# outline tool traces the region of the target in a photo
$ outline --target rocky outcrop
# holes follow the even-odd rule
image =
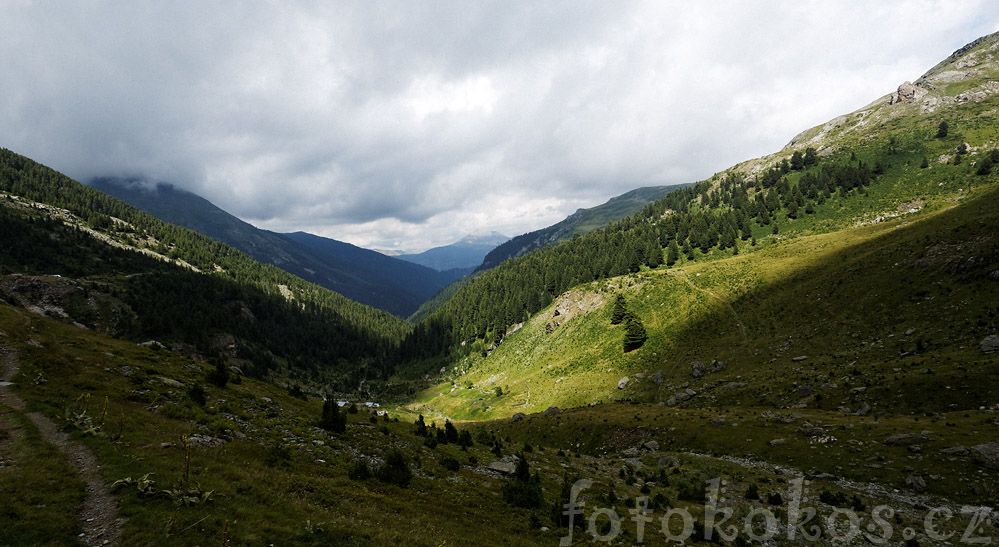
[[[906,81],[898,87],[896,93],[892,94],[888,104],[910,103],[919,101],[929,92],[923,88]]]

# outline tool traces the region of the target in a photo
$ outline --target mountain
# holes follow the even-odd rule
[[[460,276],[460,272],[443,273],[339,241],[303,233],[281,234],[257,228],[224,211],[200,196],[165,184],[148,185],[141,182],[109,178],[97,178],[88,183],[91,187],[135,206],[165,221],[192,229],[215,240],[229,244],[261,262],[272,264],[301,278],[342,294],[348,298],[405,317],[416,311],[422,303]]]
[[[575,234],[584,234],[619,220],[640,210],[649,203],[661,198],[671,191],[688,186],[687,184],[638,188],[613,198],[601,205],[590,208],[581,208],[565,219],[554,225],[515,237],[496,247],[486,255],[475,271],[481,271],[493,268],[505,260],[523,255],[535,249],[558,243],[570,238]]]
[[[989,544],[998,539],[993,510],[999,491],[999,330],[999,159],[995,115],[999,108],[999,34],[963,47],[940,66],[862,109],[802,133],[785,149],[738,165],[646,205],[629,217],[461,280],[453,297],[414,327],[185,228],[170,225],[7,150],[0,150],[0,485],[5,496],[0,526],[9,545],[372,545],[734,544]]]
[[[98,332],[236,366],[247,375],[303,385],[355,389],[363,382],[383,381],[395,366],[398,345],[411,327],[397,317],[350,300],[340,294],[305,281],[271,265],[263,264],[234,248],[193,231],[163,221],[9,150],[0,149],[0,230],[5,244],[0,252],[0,293],[4,301]]]
[[[927,360],[982,361],[984,339],[996,333],[992,319],[999,311],[999,251],[991,234],[998,230],[999,174],[994,115],[999,103],[999,33],[970,44],[912,83],[907,82],[865,107],[799,134],[781,151],[740,164],[647,205],[639,213],[603,228],[500,264],[464,286],[416,327],[404,350],[423,367],[399,372],[425,376],[441,369],[447,392],[429,389],[411,406],[461,419],[488,419],[555,406],[581,406],[623,398],[701,409],[718,404],[797,405],[803,399],[822,409],[878,407],[886,412],[977,408],[999,393],[999,385],[977,369],[944,368],[967,389],[957,394],[933,394],[912,367]],[[622,346],[623,328],[608,321],[616,293],[624,297],[633,312],[635,338],[646,332],[647,342]],[[714,359],[728,371],[690,390],[704,395],[688,402],[693,361],[697,380]],[[858,375],[875,398],[856,397],[843,389],[842,373]],[[841,386],[808,400],[826,383]],[[499,400],[486,396],[498,386],[505,395]],[[635,373],[646,378],[626,390]],[[845,366],[853,360],[865,366],[854,371]],[[784,382],[809,386],[800,393]],[[717,392],[721,380],[736,387]]]
[[[425,266],[439,271],[454,270],[465,270],[468,274],[477,266],[481,264],[485,256],[499,245],[511,239],[497,232],[493,232],[488,235],[479,236],[469,235],[452,244],[433,248],[418,254],[406,254],[396,255],[397,258]]]

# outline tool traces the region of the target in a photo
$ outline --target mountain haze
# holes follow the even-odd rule
[[[584,234],[621,219],[639,210],[649,203],[661,198],[670,191],[688,186],[688,183],[678,185],[646,187],[636,189],[610,199],[604,204],[589,208],[579,209],[567,218],[549,227],[517,236],[498,246],[486,255],[475,271],[481,271],[490,269],[507,259],[524,255],[532,250],[561,242],[577,234]]]
[[[475,267],[480,265],[487,254],[498,246],[509,240],[511,238],[495,232],[481,236],[469,235],[454,243],[449,245],[432,248],[420,253],[395,255],[394,257],[441,271],[456,269],[470,273]]]
[[[228,213],[201,197],[166,184],[149,185],[142,182],[105,178],[91,180],[90,186],[133,205],[165,221],[186,227],[241,250],[257,260],[274,265],[299,277],[340,293],[351,299],[403,317],[409,316],[424,302],[462,274],[458,272],[445,273],[339,241],[303,233],[281,234],[257,228]]]

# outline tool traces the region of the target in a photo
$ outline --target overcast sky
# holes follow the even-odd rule
[[[199,194],[256,226],[281,231],[303,230],[373,248],[418,250],[455,241],[465,234],[498,231],[511,236],[552,224],[579,208],[592,206],[636,187],[697,181],[743,160],[776,151],[800,131],[860,107],[922,73],[967,42],[999,29],[999,2],[990,0],[703,2],[555,1],[241,2],[43,2],[0,0],[0,144],[85,182],[95,176],[134,176],[170,182]]]

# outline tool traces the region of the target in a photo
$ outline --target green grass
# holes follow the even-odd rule
[[[539,313],[488,356],[472,355],[459,362],[452,381],[425,391],[409,408],[413,411],[436,412],[458,419],[487,419],[519,412],[537,412],[551,406],[571,407],[623,398],[650,402],[665,401],[687,383],[696,390],[713,389],[708,396],[695,398],[691,405],[739,404],[784,406],[800,403],[794,384],[838,384],[806,402],[823,410],[868,403],[879,412],[903,413],[979,408],[999,401],[999,384],[992,373],[998,359],[979,354],[977,344],[994,327],[999,291],[987,268],[999,257],[997,193],[994,185],[975,190],[968,199],[939,203],[919,214],[841,231],[769,242],[757,251],[727,258],[695,262],[676,269],[649,271],[578,287]],[[649,331],[649,340],[637,352],[622,352],[623,327],[609,325],[611,295],[622,291]],[[690,376],[690,361],[725,361],[725,371],[697,380]],[[618,391],[618,378],[639,373],[646,377]],[[584,310],[565,314],[569,301],[584,303]],[[655,386],[648,377],[657,371],[663,372],[664,384]],[[732,382],[748,384],[743,389],[715,389]],[[555,320],[562,323],[547,335],[544,327]],[[975,257],[981,257],[976,266],[960,266]],[[495,398],[494,387],[501,387],[505,395]],[[850,390],[865,387],[863,398]],[[953,386],[939,390],[942,378]],[[799,356],[809,356],[803,363],[790,360]]]
[[[0,497],[3,501],[0,517],[0,528],[3,532],[0,545],[80,545],[77,536],[82,530],[75,512],[84,498],[84,485],[71,466],[57,449],[43,441],[37,429],[23,413],[0,406]]]

